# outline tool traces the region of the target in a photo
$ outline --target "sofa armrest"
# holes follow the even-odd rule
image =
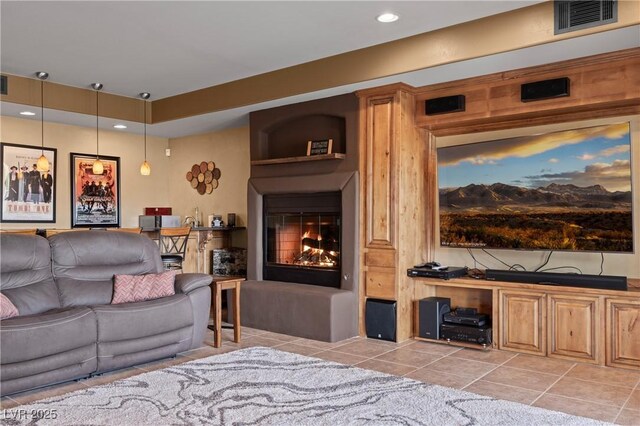
[[[212,278],[209,274],[195,273],[185,273],[181,274],[176,274],[175,278],[175,282],[174,286],[176,294],[181,293],[187,294],[199,288],[208,286],[212,282]]]

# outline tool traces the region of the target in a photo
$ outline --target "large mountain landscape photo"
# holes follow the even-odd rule
[[[441,245],[450,247],[604,251],[613,252],[633,252],[630,139],[628,122],[610,125],[456,146],[438,149],[438,166]]]

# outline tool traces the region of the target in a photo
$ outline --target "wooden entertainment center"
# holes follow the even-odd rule
[[[492,319],[492,348],[573,360],[603,365],[640,369],[640,279],[629,280],[629,291],[624,291],[502,282],[463,278],[444,280],[425,278],[413,279],[415,288],[425,297],[434,296],[450,298],[452,309],[458,306],[478,308],[478,312],[490,315]],[[414,329],[417,329],[417,307],[415,307]]]
[[[401,83],[357,91],[360,102],[359,160],[360,180],[360,335],[366,335],[364,324],[366,299],[396,300],[396,341],[403,341],[417,336],[414,322],[417,300],[431,296],[450,297],[454,306],[477,307],[481,312],[491,314],[493,321],[493,347],[538,355],[576,360],[597,364],[640,369],[640,280],[631,280],[628,292],[461,279],[443,280],[409,278],[405,272],[414,265],[435,259],[437,214],[436,153],[435,138],[439,137],[609,117],[638,116],[640,107],[640,49],[634,48],[611,53],[417,88]],[[523,103],[520,98],[521,84],[566,77],[572,82],[570,96]],[[467,97],[464,111],[432,115],[425,114],[425,100],[456,95]]]

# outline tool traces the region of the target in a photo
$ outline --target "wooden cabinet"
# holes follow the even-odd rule
[[[631,300],[627,299],[610,298],[606,300],[606,332],[606,365],[610,366],[631,367],[640,368],[640,299]]]
[[[492,314],[493,348],[607,366],[640,370],[640,279],[629,279],[629,291],[623,291],[490,281],[483,281],[464,278],[458,278],[446,281],[433,279],[415,278],[412,283],[416,301],[424,297],[435,296],[451,298],[452,306],[463,306],[476,308],[479,312]]]
[[[361,185],[360,238],[362,250],[361,263],[362,276],[361,285],[361,313],[367,297],[397,301],[397,340],[402,341],[412,337],[413,295],[410,278],[406,276],[406,269],[428,259],[429,251],[427,244],[429,238],[424,231],[427,225],[426,216],[431,210],[433,199],[428,199],[425,181],[425,168],[436,163],[425,161],[425,154],[431,142],[424,131],[415,127],[413,122],[415,102],[410,86],[399,84],[358,92],[360,103],[360,163]],[[365,332],[361,314],[361,335]]]
[[[504,290],[500,290],[499,325],[499,348],[540,355],[546,353],[546,311],[545,306],[546,300],[545,293]]]
[[[584,297],[573,295],[549,294],[547,302],[548,308],[548,353],[549,357],[567,358],[572,360],[579,359],[583,361],[596,363],[600,361],[601,353],[599,342],[601,338],[600,301],[599,297]]]

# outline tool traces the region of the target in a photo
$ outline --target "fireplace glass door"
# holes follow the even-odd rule
[[[318,194],[295,194],[283,196],[270,196],[265,202],[265,260],[264,279],[337,287],[340,285],[340,238],[341,234],[340,193],[320,193]]]

